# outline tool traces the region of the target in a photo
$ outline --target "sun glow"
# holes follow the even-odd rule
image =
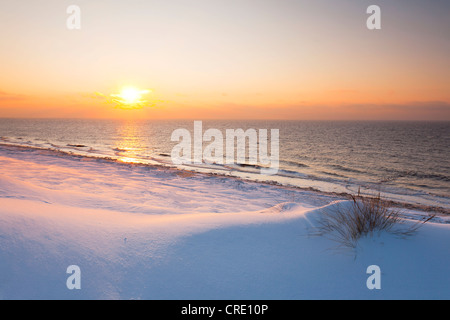
[[[120,107],[124,109],[142,108],[149,102],[143,98],[143,97],[151,92],[150,90],[144,90],[138,89],[134,87],[124,87],[119,94],[111,94],[112,100],[114,102]]]

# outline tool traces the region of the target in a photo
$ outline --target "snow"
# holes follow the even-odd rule
[[[0,146],[0,299],[246,299],[450,299],[450,278],[447,273],[450,257],[450,226],[448,217],[442,216],[423,226],[415,235],[403,238],[385,232],[360,239],[356,248],[337,248],[337,244],[327,237],[314,235],[314,228],[323,210],[330,210],[343,200],[330,195],[204,174],[190,174],[173,169],[143,166],[75,156],[65,156],[49,151]],[[366,285],[367,266],[378,265],[381,270],[381,290],[369,290]],[[70,290],[66,287],[67,269],[72,264],[81,268],[81,290]],[[423,212],[407,211],[409,217],[421,217]]]

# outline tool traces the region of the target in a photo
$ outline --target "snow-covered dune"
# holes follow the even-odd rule
[[[324,210],[331,210],[339,204],[336,198],[307,191],[290,189],[216,176],[193,175],[175,170],[131,165],[89,158],[63,156],[49,152],[20,148],[0,147],[0,298],[5,299],[446,299],[450,298],[448,267],[450,260],[450,224],[445,216],[424,226],[415,235],[405,238],[383,233],[361,239],[356,248],[336,249],[337,244],[326,237],[314,235],[314,225]],[[368,290],[367,284],[367,267],[377,265],[381,270],[381,290]],[[80,266],[81,289],[69,290],[66,285],[67,268],[72,265]],[[420,212],[407,212],[419,216]]]

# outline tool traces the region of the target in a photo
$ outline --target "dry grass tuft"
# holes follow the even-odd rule
[[[420,221],[414,224],[408,223],[407,225],[402,217],[401,210],[391,208],[379,195],[375,197],[370,197],[352,196],[352,200],[344,206],[338,205],[335,210],[324,211],[318,223],[318,230],[321,235],[328,235],[343,246],[351,247],[355,247],[357,242],[361,237],[374,234],[374,233],[384,231],[403,236],[409,236],[413,234],[425,223],[432,219],[433,216],[424,221]]]

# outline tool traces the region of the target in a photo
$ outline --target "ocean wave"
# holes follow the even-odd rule
[[[346,172],[361,174],[365,174],[365,172],[358,170],[358,169],[346,167],[342,165],[336,164],[331,164],[333,165],[329,165],[329,167]]]
[[[303,163],[291,160],[280,160],[280,164],[285,164],[290,166],[302,168],[306,168],[309,167],[309,166]]]
[[[450,177],[446,175],[437,173],[427,173],[415,171],[411,170],[412,171],[398,170],[387,170],[388,172],[392,172],[392,175],[387,177],[386,176],[383,182],[392,181],[401,178],[407,177],[411,177],[419,179],[427,179],[440,181],[445,182],[450,182]]]
[[[87,148],[88,146],[81,144],[67,144],[66,146],[78,148]]]
[[[319,171],[319,172],[324,174],[330,176],[341,178],[346,179],[347,177],[333,172],[321,171]]]

